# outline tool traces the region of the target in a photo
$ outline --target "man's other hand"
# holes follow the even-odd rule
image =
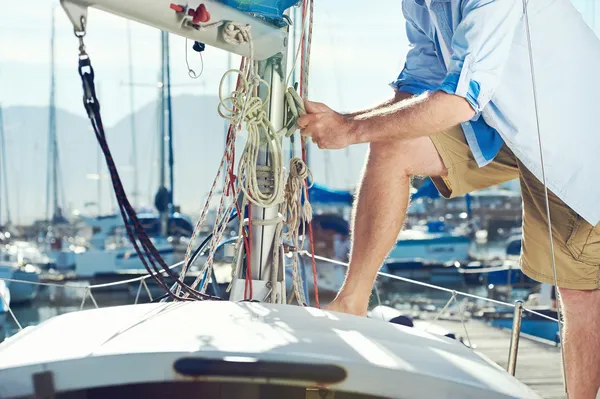
[[[301,129],[301,135],[311,137],[313,142],[321,149],[342,149],[358,142],[356,139],[357,133],[356,122],[348,117],[334,111],[324,104],[305,100],[305,106],[307,114],[302,116],[298,120],[298,124]]]

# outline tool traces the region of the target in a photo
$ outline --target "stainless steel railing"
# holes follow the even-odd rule
[[[395,280],[402,281],[408,283],[449,293],[453,296],[441,312],[443,312],[447,307],[450,302],[458,297],[462,297],[479,300],[497,305],[513,308],[513,325],[511,331],[507,371],[514,376],[516,368],[523,313],[526,312],[551,321],[559,322],[559,320],[525,307],[523,301],[519,300],[513,304],[464,292],[450,289],[414,280],[379,271],[377,276]],[[43,286],[57,286],[72,289],[81,290],[85,290],[80,309],[82,310],[88,295],[97,309],[98,305],[92,293],[94,289],[130,284],[136,282],[140,282],[134,304],[137,304],[142,286],[150,295],[146,280],[154,275],[150,274],[141,277],[110,283],[91,285],[74,285],[53,283],[35,282],[6,278],[0,278],[2,280],[9,282],[38,285]],[[315,259],[328,263],[349,267],[348,263],[339,261],[321,256],[315,255]],[[23,329],[7,302],[0,291],[0,299],[4,302],[8,310],[20,331]],[[312,256],[308,251],[300,251],[299,256]],[[181,266],[184,262],[180,262],[170,266],[170,270]],[[462,313],[463,309],[459,306],[461,314],[461,320],[467,332]]]
[[[508,359],[507,372],[514,376],[516,371],[519,343],[523,313],[526,312],[551,321],[563,323],[557,319],[525,307],[522,300],[518,300],[513,304],[472,294],[437,286],[379,271],[378,272],[378,277],[383,277],[437,290],[450,293],[452,297],[448,303],[458,296],[479,300],[494,304],[513,308],[513,323],[511,331],[511,338],[509,348],[509,355]],[[315,259],[328,263],[349,267],[348,263],[339,261],[321,256],[315,255]],[[301,251],[299,255],[309,257],[313,256],[307,251]],[[462,317],[461,318],[466,332],[466,326]],[[446,305],[442,311],[446,309]]]

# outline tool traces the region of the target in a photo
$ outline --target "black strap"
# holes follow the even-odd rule
[[[85,56],[80,57],[78,71],[82,80],[83,94],[83,102],[97,139],[104,155],[109,172],[121,215],[125,225],[128,237],[145,268],[153,277],[156,283],[162,288],[175,300],[185,300],[175,295],[170,289],[168,284],[160,273],[165,273],[180,286],[184,292],[191,296],[186,300],[214,299],[219,301],[221,298],[210,296],[193,289],[180,280],[164,261],[145,231],[127,197],[106,139],[100,111],[100,104],[97,98],[94,80],[95,74],[89,58],[86,54]]]

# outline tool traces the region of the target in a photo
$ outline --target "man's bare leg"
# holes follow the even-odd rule
[[[559,289],[565,324],[563,340],[568,394],[568,399],[595,399],[600,385],[600,291],[584,291],[568,289]]]
[[[353,213],[352,245],[349,270],[343,287],[337,297],[327,308],[331,310],[360,315],[365,315],[376,274],[385,258],[395,244],[399,233],[403,225],[409,201],[410,180],[412,176],[444,176],[447,171],[434,145],[429,137],[421,137],[413,140],[371,144]]]

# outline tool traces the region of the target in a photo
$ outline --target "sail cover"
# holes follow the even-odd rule
[[[268,21],[281,24],[284,11],[299,2],[299,0],[220,0],[222,3],[238,9],[241,11],[253,14],[261,17]]]

